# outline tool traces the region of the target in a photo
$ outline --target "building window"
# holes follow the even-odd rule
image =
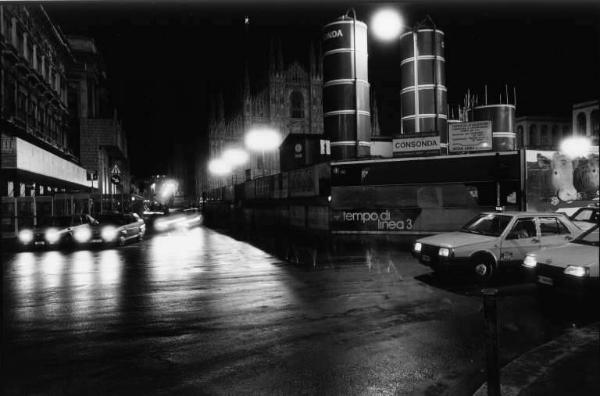
[[[540,138],[542,147],[543,146],[548,146],[551,144],[549,135],[548,126],[546,125],[542,125],[541,128],[541,138]]]
[[[560,127],[556,124],[555,123],[552,127],[552,144],[557,147],[561,139],[561,134],[559,128]]]
[[[537,134],[537,125],[534,124],[530,126],[529,131],[529,141],[531,146],[539,146],[540,142],[539,141],[539,137]]]
[[[578,114],[577,119],[577,134],[581,135],[585,135],[587,130],[587,121],[585,113],[584,114],[583,112]]]
[[[591,135],[597,139],[597,138],[600,133],[600,114],[599,110],[593,110],[591,114]]]
[[[517,139],[521,139],[520,140],[525,148],[528,144],[528,143],[529,142],[525,141],[524,130],[522,125],[519,125],[517,128]]]
[[[304,101],[302,93],[296,91],[291,92],[290,100],[291,104],[290,109],[290,116],[293,118],[304,118]]]

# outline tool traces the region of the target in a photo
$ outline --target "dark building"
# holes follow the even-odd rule
[[[87,188],[86,171],[79,164],[74,152],[73,142],[69,133],[69,115],[67,103],[67,71],[73,61],[72,55],[66,39],[50,19],[41,5],[2,4],[0,8],[0,79],[1,83],[0,108],[0,129],[2,133],[2,157],[0,195],[9,197],[47,195],[57,192],[71,192]]]
[[[116,111],[111,103],[107,83],[107,77],[103,61],[93,39],[85,37],[69,36],[68,40],[74,59],[73,66],[69,69],[68,78],[69,104],[72,130],[74,136],[78,143],[78,153],[81,163],[88,172],[96,172],[98,179],[96,187],[102,194],[130,193],[130,176],[127,149],[127,139]],[[118,170],[121,178],[121,185],[117,186],[111,183],[110,179],[115,166]]]

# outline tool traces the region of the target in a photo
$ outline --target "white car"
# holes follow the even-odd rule
[[[569,243],[559,247],[547,248],[535,253],[528,254],[523,262],[523,267],[534,273],[537,284],[542,288],[551,291],[578,296],[584,296],[597,294],[599,289],[599,226],[595,226],[585,232]]]
[[[583,232],[562,213],[519,212],[490,212],[478,215],[457,232],[445,233],[418,239],[413,247],[413,253],[421,263],[430,267],[437,273],[453,273],[462,270],[473,271],[483,280],[490,280],[498,270],[512,267],[519,267],[527,253],[537,251],[543,248],[563,245]]]
[[[591,206],[585,207],[579,209],[574,213],[569,218],[580,228],[584,230],[590,229],[595,225],[599,223],[600,219],[600,214],[599,216],[600,209],[596,206]]]

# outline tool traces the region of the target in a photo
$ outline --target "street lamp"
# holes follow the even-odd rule
[[[248,161],[249,157],[248,153],[242,149],[236,148],[230,148],[225,150],[222,155],[222,159],[233,168],[242,165]]]
[[[281,143],[281,135],[274,129],[266,127],[262,127],[260,128],[255,128],[251,130],[246,134],[244,139],[246,147],[251,150],[257,152],[261,152],[262,157],[263,177],[265,173],[265,160],[264,155],[265,151],[272,151],[277,149]]]
[[[218,176],[222,176],[228,174],[232,169],[230,165],[224,160],[219,158],[220,159],[214,159],[210,161],[208,165],[209,171],[213,174]]]
[[[234,173],[235,175],[235,182],[237,182],[237,174],[233,171],[235,168],[244,164],[248,161],[249,157],[248,153],[242,149],[236,148],[228,148],[222,153],[221,159],[229,165],[232,170],[232,184],[234,184]]]
[[[560,152],[564,154],[568,157],[572,159],[583,157],[589,154],[592,146],[590,139],[586,137],[582,136],[573,136],[564,139],[560,145]]]
[[[378,11],[372,16],[371,24],[374,35],[381,40],[386,41],[390,41],[398,37],[404,26],[404,24],[400,15],[396,10],[387,8]]]

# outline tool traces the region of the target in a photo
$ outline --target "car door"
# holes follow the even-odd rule
[[[507,266],[515,265],[519,266],[527,253],[541,249],[542,246],[535,217],[524,217],[516,219],[509,231],[505,235],[504,239],[501,243],[500,261],[500,265]]]
[[[567,243],[575,237],[568,228],[560,221],[558,217],[552,216],[540,216],[539,219],[542,247],[548,247],[559,246]]]

